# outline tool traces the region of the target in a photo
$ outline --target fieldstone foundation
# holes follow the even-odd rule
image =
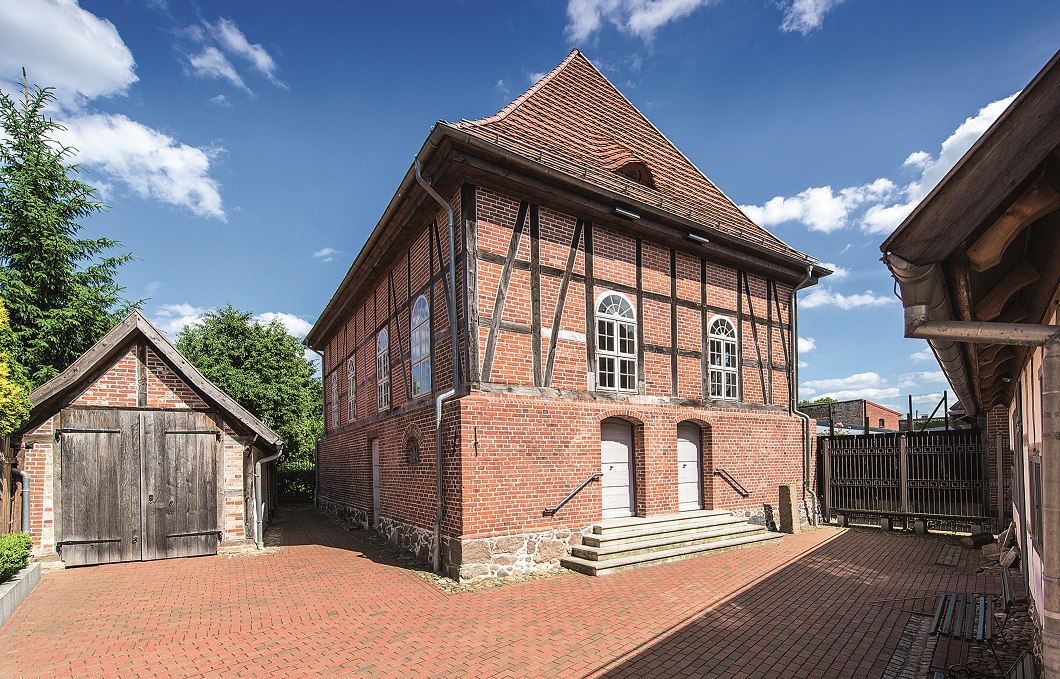
[[[326,514],[337,517],[347,524],[353,529],[361,529],[370,527],[369,512],[366,510],[336,502],[320,497],[317,503],[320,510]]]
[[[582,536],[591,532],[591,526],[578,530],[561,529],[535,533],[455,541],[450,542],[450,576],[462,582],[527,575],[559,567],[559,561],[570,554],[572,545],[580,544]]]
[[[426,563],[432,559],[434,540],[433,529],[418,526],[387,517],[380,517],[380,532],[389,543],[414,557],[417,562]]]

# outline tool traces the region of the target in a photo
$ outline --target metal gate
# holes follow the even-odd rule
[[[221,510],[217,484],[221,459],[220,431],[207,414],[193,411],[154,411],[65,409],[55,436],[59,444],[58,550],[68,566],[215,554],[220,536],[217,519]]]
[[[956,525],[967,524],[993,525],[989,502],[989,485],[986,452],[980,433],[973,431],[950,431],[826,437],[821,438],[821,490],[826,518],[830,519],[836,515],[931,519]]]

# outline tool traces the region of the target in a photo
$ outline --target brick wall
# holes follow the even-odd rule
[[[554,519],[541,515],[600,467],[600,422],[609,417],[622,417],[635,428],[637,513],[645,516],[677,511],[676,454],[678,422],[696,422],[702,433],[704,506],[753,514],[776,501],[779,484],[802,484],[800,420],[787,414],[791,318],[788,303],[791,286],[634,236],[617,224],[587,224],[570,215],[481,186],[464,212],[475,216],[474,304],[479,317],[467,320],[460,300],[461,329],[474,328],[476,343],[461,342],[471,356],[469,393],[446,407],[444,537],[466,539],[580,529],[600,519],[600,489],[592,484]],[[327,432],[318,449],[319,496],[323,505],[369,526],[373,516],[371,439],[380,445],[380,517],[389,536],[388,521],[430,529],[435,505],[433,400],[408,399],[409,304],[435,286],[432,313],[434,387],[442,390],[450,384],[450,357],[441,264],[426,224],[409,243],[386,253],[387,268],[366,282],[324,347]],[[638,394],[605,396],[595,393],[594,344],[596,300],[607,291],[618,291],[630,301],[637,315]],[[741,403],[712,400],[705,375],[704,338],[710,321],[727,317],[739,332]],[[383,326],[389,331],[392,405],[381,413],[376,402],[376,337]],[[346,369],[351,356],[356,363],[355,418],[349,417]],[[752,492],[746,499],[712,473],[724,467]],[[419,437],[420,463],[408,460],[408,437]],[[459,214],[460,195],[451,200]],[[457,278],[463,286],[462,261]]]

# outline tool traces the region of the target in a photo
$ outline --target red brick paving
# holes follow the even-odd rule
[[[562,676],[851,677],[881,677],[909,615],[900,604],[871,605],[872,600],[951,591],[993,591],[995,578],[974,575],[967,556],[958,569],[933,566],[943,542],[897,535],[823,529],[786,537],[780,542],[595,578],[572,574],[457,595],[444,594],[413,573],[393,565],[358,533],[347,533],[307,511],[289,513],[281,525],[287,546],[277,553],[230,558],[216,557],[112,565],[51,572],[0,631],[0,677],[215,677],[402,676],[551,677]]]

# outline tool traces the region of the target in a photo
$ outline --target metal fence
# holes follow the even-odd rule
[[[924,519],[958,530],[965,530],[971,525],[993,526],[997,517],[991,516],[987,458],[981,435],[975,431],[951,431],[824,437],[819,440],[819,476],[824,513],[828,521],[839,515],[871,518],[890,517],[897,520]]]

